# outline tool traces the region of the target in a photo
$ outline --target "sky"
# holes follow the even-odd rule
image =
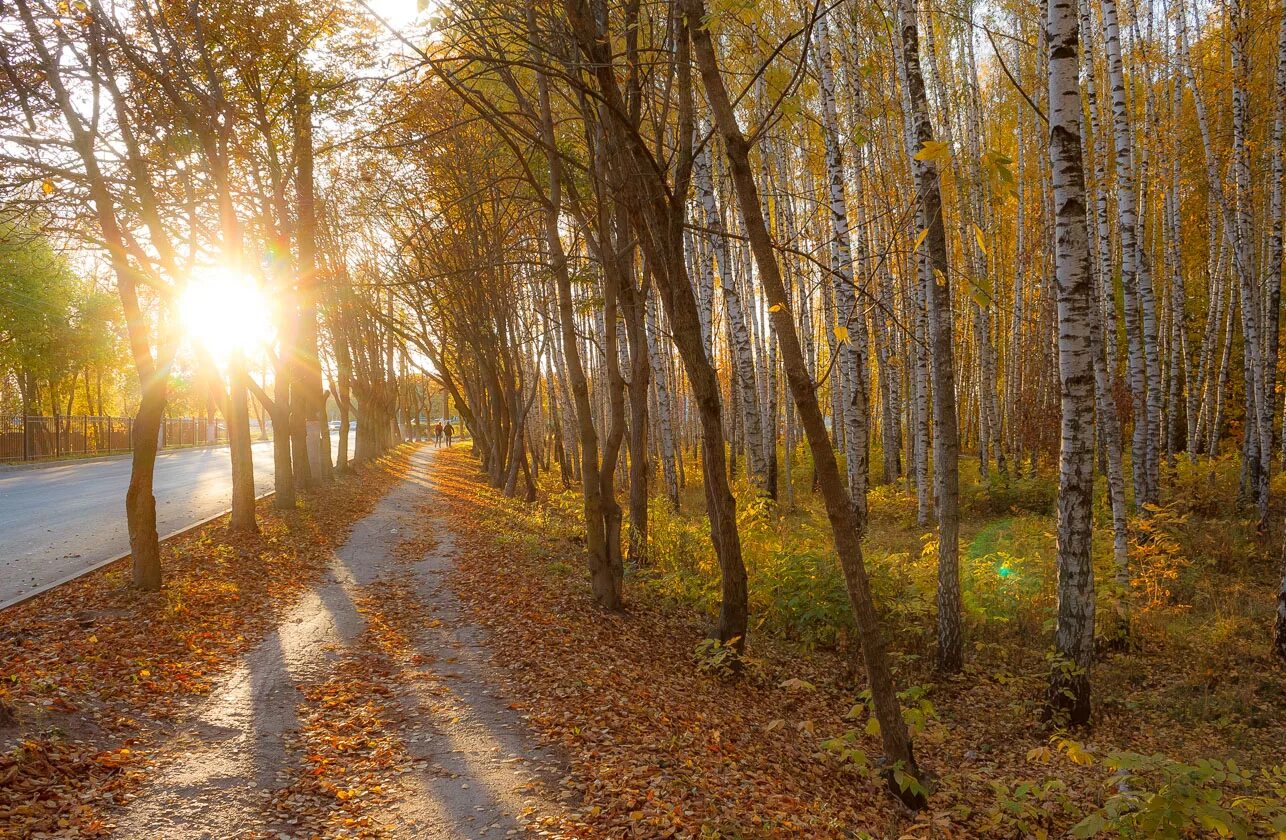
[[[401,28],[413,22],[418,17],[421,0],[366,0],[370,8],[390,24],[396,27]],[[435,4],[431,0],[425,5],[426,9],[431,7]]]

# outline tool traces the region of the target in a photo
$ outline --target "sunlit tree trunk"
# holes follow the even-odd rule
[[[701,335],[701,321],[686,262],[684,235],[687,192],[690,186],[694,126],[686,34],[681,29],[675,45],[676,73],[679,103],[678,158],[672,185],[653,165],[654,160],[635,123],[631,121],[604,31],[604,22],[594,14],[586,0],[565,0],[564,6],[579,50],[588,61],[603,106],[596,112],[603,117],[606,158],[618,164],[609,168],[610,185],[631,212],[643,255],[655,279],[693,394],[701,430],[703,473],[711,538],[720,565],[722,597],[717,637],[741,650],[749,624],[747,582],[736,518],[737,505],[728,482],[722,405],[718,380]]]
[[[232,531],[242,533],[256,533],[258,529],[255,512],[255,486],[249,423],[247,363],[243,352],[237,351],[229,362],[228,373],[229,395],[227,421],[228,425],[232,480],[232,506],[230,526]]]
[[[1087,109],[1090,121],[1091,137],[1082,137],[1082,148],[1094,162],[1093,209],[1087,209],[1087,228],[1096,230],[1096,247],[1092,248],[1093,268],[1091,272],[1095,310],[1090,327],[1091,352],[1094,368],[1094,396],[1098,432],[1105,455],[1109,503],[1113,526],[1113,555],[1115,574],[1115,600],[1116,622],[1111,634],[1118,642],[1129,637],[1129,583],[1128,522],[1120,418],[1113,387],[1115,370],[1106,351],[1105,333],[1115,328],[1115,308],[1107,305],[1111,297],[1108,288],[1113,280],[1109,247],[1104,159],[1107,151],[1101,147],[1098,155],[1090,140],[1100,137],[1100,127],[1092,104],[1095,100],[1091,34],[1092,30],[1088,2],[1080,6],[1080,49],[1087,97],[1092,106]],[[1086,167],[1082,159],[1082,184]]]
[[[1140,258],[1143,253],[1138,244],[1138,218],[1133,166],[1133,149],[1117,12],[1116,0],[1101,0],[1112,109],[1118,225],[1120,237],[1122,283],[1124,290],[1129,376],[1133,405],[1134,426],[1132,463],[1136,504],[1155,504],[1158,500],[1149,466],[1155,461],[1155,440],[1147,403],[1146,328],[1142,322],[1149,316],[1140,313],[1140,287],[1146,283],[1150,288],[1150,277]]]
[[[655,300],[649,296],[647,303],[647,348],[652,374],[653,386],[657,395],[657,422],[660,433],[660,445],[662,468],[667,497],[675,509],[679,508],[679,489],[676,465],[676,450],[670,408],[670,393],[664,362],[661,356],[658,321]]]
[[[298,222],[296,228],[298,244],[298,325],[295,340],[297,373],[292,382],[292,441],[295,447],[294,459],[296,475],[305,475],[298,467],[302,462],[307,464],[307,481],[330,480],[332,473],[329,432],[326,423],[325,401],[318,345],[317,289],[320,283],[316,255],[316,220],[314,190],[312,92],[307,70],[296,73],[295,124],[296,189],[298,198]]]
[[[781,345],[783,360],[792,396],[798,408],[818,472],[818,478],[858,629],[880,734],[887,757],[907,773],[918,776],[909,737],[903,721],[865,569],[859,535],[863,527],[845,489],[817,399],[815,385],[807,371],[777,261],[749,161],[749,147],[739,127],[715,55],[713,42],[705,24],[704,4],[699,0],[683,0],[683,6],[692,29],[694,52],[717,128],[722,135],[740,208]],[[908,805],[916,808],[924,804],[923,794],[897,785],[889,774],[890,789]]]
[[[1058,721],[1073,725],[1087,722],[1091,713],[1089,671],[1093,658],[1094,594],[1091,558],[1092,530],[1094,376],[1092,342],[1095,309],[1090,265],[1081,135],[1082,102],[1078,80],[1078,17],[1076,0],[1046,0],[1050,144],[1049,151],[1054,190],[1059,376],[1061,387],[1062,433],[1058,506],[1058,577],[1055,646],[1058,656],[1053,664],[1047,701],[1050,714]]]

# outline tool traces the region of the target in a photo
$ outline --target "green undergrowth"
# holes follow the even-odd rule
[[[1080,775],[1045,765],[985,779],[992,800],[985,811],[1000,836],[1042,835],[1035,828],[1077,826],[1082,836],[1272,836],[1285,817],[1271,804],[1282,780],[1280,745],[1286,735],[1286,679],[1268,647],[1281,542],[1278,526],[1271,534],[1257,535],[1253,512],[1238,504],[1238,463],[1233,458],[1191,464],[1181,457],[1163,469],[1163,505],[1130,519],[1130,590],[1122,601],[1114,585],[1112,518],[1101,475],[1095,493],[1094,559],[1102,651],[1094,668],[1095,727],[1078,762]],[[979,478],[976,460],[965,459],[962,474],[959,564],[968,646],[965,677],[958,678],[955,689],[947,687],[931,672],[935,643],[937,548],[935,524],[918,525],[915,494],[905,484],[873,484],[869,495],[869,527],[862,544],[872,589],[903,686],[938,684],[939,731],[973,746],[980,754],[1002,749],[974,703],[991,704],[987,714],[1011,721],[1016,740],[1047,737],[1035,722],[1048,666],[1056,605],[1056,478],[1052,464],[1036,475]],[[805,452],[793,472],[793,501],[762,499],[740,474],[733,481],[751,602],[750,649],[770,641],[819,655],[833,651],[848,659],[857,650],[847,593]],[[678,510],[658,494],[650,506],[648,564],[626,569],[634,598],[644,593],[709,616],[719,613],[719,577],[696,463],[689,464]],[[583,545],[581,494],[547,473],[536,506],[506,501],[501,539],[547,560],[548,572],[576,581],[586,572],[567,545]],[[1127,644],[1109,643],[1118,604],[1129,608],[1131,636]],[[943,786],[968,787],[974,771],[962,770]],[[695,662],[718,664],[720,651],[698,651]],[[975,690],[969,701],[956,700],[962,678]],[[1286,478],[1274,482],[1274,498],[1286,498]]]

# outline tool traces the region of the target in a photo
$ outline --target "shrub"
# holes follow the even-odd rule
[[[1047,516],[1052,514],[1057,495],[1056,482],[1040,477],[1003,478],[993,475],[988,481],[961,485],[961,505],[964,512],[986,516],[1000,516],[1008,513],[1027,512]]]
[[[1160,754],[1148,756],[1130,752],[1110,753],[1103,762],[1115,772],[1106,782],[1112,793],[1102,807],[1086,817],[1072,829],[1072,836],[1087,838],[1104,832],[1127,838],[1248,837],[1258,834],[1279,835],[1286,830],[1286,765],[1267,768],[1256,774],[1229,761],[1201,759],[1191,764],[1174,761]],[[1254,790],[1258,781],[1262,790]]]

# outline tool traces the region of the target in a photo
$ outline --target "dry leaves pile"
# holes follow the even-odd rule
[[[524,716],[538,732],[562,746],[570,759],[570,774],[564,781],[584,830],[595,836],[661,837],[698,835],[703,827],[732,836],[850,837],[862,829],[878,832],[896,819],[889,797],[865,776],[838,770],[832,761],[818,755],[823,727],[833,730],[849,704],[827,692],[799,692],[777,686],[779,672],[765,664],[752,683],[725,681],[697,673],[692,662],[693,647],[706,631],[697,616],[650,601],[636,600],[625,614],[606,614],[592,605],[577,577],[551,577],[542,560],[495,538],[521,526],[507,513],[512,503],[478,482],[476,464],[461,450],[440,453],[434,473],[462,548],[454,585],[479,622],[490,628],[497,663],[508,673],[512,695],[525,698]]]
[[[326,681],[299,686],[305,700],[299,707],[301,728],[286,739],[291,754],[304,755],[304,763],[283,786],[273,792],[268,822],[281,826],[290,836],[337,836],[371,837],[384,836],[386,820],[378,816],[392,800],[396,773],[410,765],[399,732],[401,716],[392,687],[396,674],[388,658],[380,652],[373,627],[366,628]]]
[[[47,832],[92,836],[102,832],[101,807],[125,802],[157,746],[157,736],[172,728],[225,667],[257,641],[301,590],[316,578],[347,531],[409,468],[406,452],[401,450],[347,478],[301,498],[299,510],[285,513],[273,510],[269,499],[259,504],[260,535],[230,536],[223,519],[162,545],[165,588],[155,594],[128,590],[129,560],[102,569],[0,613],[0,660],[7,664],[0,695],[16,712],[16,721],[0,729],[0,836],[29,836]]]
[[[441,454],[434,470],[463,550],[453,585],[491,635],[496,658],[533,729],[564,748],[570,760],[564,786],[585,832],[597,836],[855,837],[866,831],[877,837],[1059,836],[1104,801],[1106,776],[1100,759],[1111,750],[1164,751],[1176,756],[1231,755],[1258,767],[1281,761],[1268,731],[1240,734],[1235,743],[1214,724],[1195,725],[1147,706],[1148,682],[1105,666],[1100,679],[1104,696],[1126,697],[1129,708],[1107,708],[1085,743],[1052,741],[1036,714],[1047,668],[1036,650],[978,650],[962,675],[933,687],[934,712],[916,737],[917,758],[934,778],[929,810],[916,816],[900,810],[868,773],[841,766],[825,740],[856,729],[856,744],[874,761],[881,752],[863,711],[848,719],[864,683],[859,668],[836,652],[814,651],[760,635],[752,640],[752,665],[741,678],[721,678],[694,667],[694,648],[709,630],[708,619],[637,586],[627,586],[627,611],[607,615],[591,604],[582,570],[583,546],[542,533],[538,517],[484,485],[467,453],[457,450]],[[934,680],[923,663],[907,662],[900,669],[901,686]]]

